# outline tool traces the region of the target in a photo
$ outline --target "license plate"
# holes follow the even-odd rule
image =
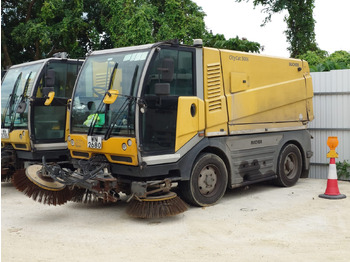
[[[1,138],[4,139],[8,139],[9,137],[9,129],[1,129]]]
[[[88,136],[88,140],[87,145],[88,148],[98,149],[102,149],[102,137],[100,136]]]

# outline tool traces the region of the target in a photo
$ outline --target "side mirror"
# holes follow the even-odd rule
[[[117,98],[119,94],[119,91],[117,90],[108,90],[106,93],[105,98],[104,96],[103,102],[106,104],[113,104]]]
[[[164,58],[162,62],[162,66],[161,68],[157,68],[157,70],[161,72],[161,80],[164,82],[170,82],[173,80],[174,72],[174,63],[173,59],[169,58]]]
[[[20,114],[25,112],[26,106],[27,105],[25,101],[21,101],[18,105],[16,110],[17,111],[15,112]]]
[[[155,89],[155,94],[159,96],[165,96],[170,95],[170,83],[156,83],[154,87]]]
[[[48,98],[45,100],[44,105],[47,106],[51,104],[54,98],[55,94],[55,93],[56,92],[52,91],[48,94]]]
[[[55,82],[55,71],[51,69],[50,69],[48,70],[47,70],[45,78],[45,86],[52,87],[54,86]]]

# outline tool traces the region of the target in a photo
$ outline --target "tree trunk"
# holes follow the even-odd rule
[[[32,0],[29,5],[28,10],[26,17],[26,20],[24,21],[28,22],[30,20],[32,8],[36,0]]]
[[[2,38],[1,42],[2,48],[4,59],[4,63],[2,64],[2,68],[5,69],[6,69],[12,65],[12,62],[8,52],[7,45],[6,41],[7,39],[4,34],[4,30],[1,30],[1,38]]]
[[[36,41],[35,42],[35,55],[34,60],[39,60],[41,58],[40,53],[40,47],[39,40],[38,40]]]

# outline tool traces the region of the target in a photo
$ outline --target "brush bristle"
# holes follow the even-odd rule
[[[66,186],[61,190],[57,191],[53,191],[42,188],[38,186],[29,180],[25,174],[25,170],[21,170],[16,172],[13,176],[13,183],[17,190],[22,192],[30,198],[41,203],[49,205],[60,205],[64,204],[72,198],[72,193],[70,189]]]
[[[100,201],[100,199],[92,192],[87,189],[81,188],[76,188],[72,191],[73,193],[72,197],[70,201],[74,202],[78,202],[86,204],[95,203]]]
[[[12,175],[14,174],[10,174],[6,173],[7,174],[1,174],[1,182],[11,182],[12,178]]]
[[[157,218],[162,218],[176,215],[184,212],[188,209],[188,205],[180,198],[177,196],[170,199],[165,200],[153,201],[145,201],[133,199],[129,204],[126,212],[129,215],[136,218],[142,218],[146,219]]]
[[[12,178],[13,175],[15,171],[13,169],[4,167],[4,169],[2,166],[1,171],[1,182],[11,182]]]

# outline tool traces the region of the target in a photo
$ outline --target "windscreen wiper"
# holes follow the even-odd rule
[[[10,130],[13,130],[17,112],[18,109],[20,104],[24,102],[26,98],[26,94],[28,90],[29,83],[32,72],[33,71],[31,71],[28,76],[26,81],[25,84],[22,94],[21,94],[15,107],[14,106],[13,114],[11,119],[11,123]]]
[[[131,85],[130,92],[130,96],[132,97],[134,93],[136,82],[136,78],[138,73],[139,67],[139,65],[136,65],[134,71],[132,80]],[[131,117],[132,107],[132,103],[129,103],[128,111],[128,115],[127,119],[128,123],[127,122],[128,129],[129,134],[130,132],[130,127],[129,120]]]
[[[99,105],[96,110],[94,114],[93,115],[92,121],[91,121],[88,132],[88,136],[91,136],[92,135],[96,124],[98,120],[98,117],[99,113],[103,106],[104,105],[103,100],[107,93],[108,92],[106,92],[99,104]]]
[[[113,129],[117,122],[126,110],[128,108],[129,104],[134,102],[136,99],[135,97],[119,95],[126,98],[125,100],[118,111],[116,113],[109,125],[107,131],[106,129],[104,140],[110,139],[109,138]]]
[[[112,86],[113,82],[113,78],[114,74],[117,69],[119,64],[116,62],[113,67],[113,69],[111,73],[109,84],[107,90],[101,100],[99,106],[98,106],[96,111],[93,115],[92,121],[91,121],[88,132],[88,136],[90,136],[92,135],[96,124],[98,120],[98,115],[104,104],[103,101],[106,95],[108,95],[108,90],[110,90]]]
[[[22,76],[22,71],[18,76],[16,80],[8,101],[4,111],[3,114],[2,122],[2,126],[5,127],[5,121],[7,113],[8,113],[10,119],[11,119],[12,111],[13,111],[12,109],[16,99],[16,97],[15,95],[17,90]]]

